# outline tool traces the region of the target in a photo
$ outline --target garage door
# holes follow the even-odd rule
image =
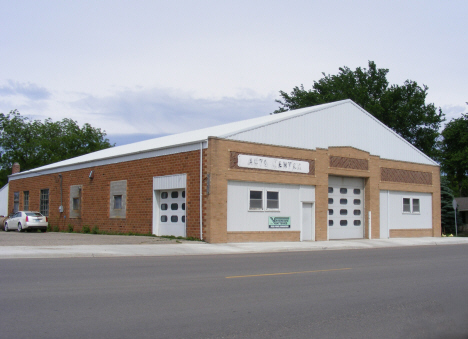
[[[341,239],[364,238],[364,180],[359,178],[337,177],[329,177],[328,198],[328,223],[329,239]]]
[[[185,214],[186,208],[185,189],[180,189],[178,190],[162,190],[157,193],[159,197],[158,201],[159,203],[159,235],[171,235],[186,237],[186,216]]]

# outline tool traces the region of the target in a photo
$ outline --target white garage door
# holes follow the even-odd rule
[[[359,178],[337,177],[329,177],[328,200],[328,223],[329,239],[339,239],[364,238],[364,180]]]
[[[178,190],[162,190],[158,192],[159,198],[158,200],[159,204],[159,235],[171,235],[186,237],[186,217],[185,212],[186,208],[185,189],[180,189]]]

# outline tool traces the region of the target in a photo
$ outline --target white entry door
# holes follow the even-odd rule
[[[329,239],[341,239],[364,238],[364,179],[359,178],[341,177],[333,177],[329,177],[328,198],[328,223]]]
[[[313,213],[313,204],[311,203],[302,203],[302,232],[301,237],[302,241],[311,241],[315,240],[315,231]]]
[[[169,235],[186,237],[186,217],[185,213],[186,207],[185,189],[179,189],[177,190],[162,190],[158,192],[159,212],[159,235]]]

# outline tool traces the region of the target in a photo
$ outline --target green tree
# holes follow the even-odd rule
[[[452,204],[454,197],[452,189],[450,188],[450,184],[449,179],[445,176],[441,176],[441,223],[442,233],[447,234],[455,234],[455,212]],[[457,224],[461,223],[461,217],[457,209]]]
[[[442,170],[446,173],[448,178],[456,190],[458,196],[467,196],[468,194],[467,188],[468,176],[468,114],[462,114],[461,118],[453,119],[447,124],[442,132],[441,151],[441,164]]]
[[[0,185],[3,186],[8,180],[7,176],[11,173],[12,163],[19,162],[22,171],[28,170],[59,161],[64,160],[114,146],[110,144],[105,132],[98,128],[93,128],[88,122],[81,127],[75,121],[70,119],[54,122],[49,118],[43,122],[39,120],[32,120],[20,114],[16,109],[7,114],[0,113],[0,146],[1,150],[0,163]]]
[[[285,111],[347,99],[351,99],[427,155],[434,158],[438,155],[436,146],[441,124],[444,120],[444,116],[440,108],[438,109],[432,104],[425,104],[428,89],[426,85],[420,86],[414,81],[408,80],[402,85],[390,85],[387,79],[388,69],[379,69],[373,61],[369,61],[368,69],[359,67],[354,71],[347,67],[340,67],[338,75],[328,75],[322,73],[324,77],[314,83],[311,90],[306,90],[303,85],[294,87],[290,94],[280,90],[281,100],[276,100],[281,106],[273,113],[280,113]]]

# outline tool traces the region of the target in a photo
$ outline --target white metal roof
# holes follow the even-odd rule
[[[350,100],[345,100],[336,102],[240,121],[193,131],[156,138],[131,144],[114,147],[80,156],[9,176],[10,180],[31,176],[89,167],[193,150],[200,148],[200,142],[206,148],[206,142],[209,136],[236,140],[248,141],[258,143],[313,149],[318,147],[323,148],[334,146],[350,146],[364,150],[387,159],[406,161],[433,165],[437,164],[397,134]]]

